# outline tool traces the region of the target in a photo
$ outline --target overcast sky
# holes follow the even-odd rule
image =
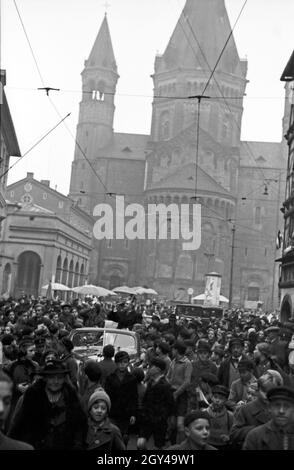
[[[151,108],[153,83],[150,77],[154,70],[154,60],[157,52],[163,54],[186,0],[109,0],[108,19],[120,78],[118,83],[114,127],[115,131],[122,132],[150,134]],[[242,140],[280,141],[282,134],[281,125],[284,106],[284,85],[280,80],[281,74],[293,50],[294,44],[294,0],[248,0],[234,33],[239,55],[248,59],[248,83],[242,129]],[[104,0],[16,0],[17,5],[45,84],[63,90],[50,94],[61,116],[72,114],[65,122],[75,136],[81,92],[81,73],[96,37],[105,13]],[[44,93],[37,90],[42,84],[15,7],[14,0],[1,0],[1,68],[6,69],[7,77],[6,93],[22,154],[61,119]],[[62,124],[10,171],[8,182],[12,183],[26,176],[27,171],[34,172],[36,179],[51,179],[51,187],[67,194],[69,189],[70,174],[74,151],[74,141],[67,129]],[[233,25],[245,0],[225,0],[230,20]]]

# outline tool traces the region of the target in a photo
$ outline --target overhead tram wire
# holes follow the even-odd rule
[[[15,166],[30,152],[41,142],[63,122],[64,122],[66,118],[70,116],[71,113],[69,113],[63,118],[52,128],[41,138],[31,147],[13,164],[0,175],[0,180]]]
[[[61,117],[61,115],[49,95],[48,90],[53,89],[50,87],[46,87],[42,74],[32,47],[23,21],[19,10],[17,6],[16,0],[13,0],[19,18],[26,38],[31,52],[38,72],[40,78],[44,89],[45,90],[50,102],[58,116]],[[87,157],[84,152],[76,138],[73,136],[68,126],[64,123],[65,126],[74,140],[80,151],[87,162],[91,168],[93,172],[106,191],[105,195],[112,197],[113,193],[108,192],[107,186],[105,184],[88,158]],[[61,122],[65,122],[63,118]],[[60,91],[57,88],[56,91]],[[71,113],[67,114],[70,115]]]
[[[121,97],[140,98],[153,99],[151,98],[162,99],[187,100],[191,98],[188,96],[174,96],[152,95],[139,94],[112,92],[106,92],[105,90],[104,95],[116,96]],[[6,85],[6,89],[10,90],[37,91],[42,88],[17,87]],[[210,96],[211,99],[215,100],[220,99],[218,100],[229,99],[229,100],[242,99],[244,96]],[[275,97],[263,96],[253,96],[251,97],[247,96],[246,99],[277,99],[285,101],[285,98],[276,96]],[[51,88],[61,93],[75,93],[80,94],[82,90],[73,90],[61,88],[55,89]],[[87,90],[83,90],[83,93],[92,95],[93,91]],[[48,88],[50,92],[51,87],[44,87],[45,91]]]
[[[226,41],[219,56],[208,80],[202,93],[204,95],[205,92],[213,76],[224,52],[233,34],[233,32],[241,16],[246,5],[248,0],[245,0],[245,1],[234,24]]]
[[[80,151],[84,158],[85,159],[95,175],[105,190],[104,194],[113,197],[114,193],[109,192],[107,187],[100,176],[97,172],[91,161],[88,158],[79,143],[77,139],[72,133],[68,126],[64,123],[65,126],[70,135],[73,139]],[[49,100],[51,103],[55,111],[59,116],[61,114],[50,96],[48,95]]]
[[[186,15],[185,17],[186,23],[187,23],[193,36],[202,55],[207,65],[210,72],[212,71],[212,70],[203,50],[193,29],[188,17]],[[223,94],[222,90],[214,74],[212,75],[216,84],[225,103],[227,108],[232,116],[240,132],[241,132],[241,129],[237,121],[234,116],[234,114],[231,109]],[[179,21],[179,23],[182,29],[187,41],[190,46],[193,53],[194,53],[195,57],[200,65],[199,60],[193,46],[190,41],[190,39],[181,21]],[[254,155],[248,143],[246,141],[246,145],[249,151],[251,157],[257,166],[257,160]],[[265,176],[261,169],[260,170],[265,180]]]

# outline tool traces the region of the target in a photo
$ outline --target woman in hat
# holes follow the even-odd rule
[[[19,410],[12,423],[9,435],[15,439],[21,440],[30,444],[37,450],[71,450],[82,449],[84,445],[87,428],[87,418],[75,389],[67,383],[66,378],[68,371],[62,362],[55,360],[45,365],[39,373],[40,377],[26,392],[23,397],[23,401]]]
[[[86,442],[86,450],[94,450],[108,452],[112,452],[125,450],[125,446],[122,437],[121,433],[118,427],[111,423],[109,416],[109,412],[111,407],[111,403],[109,395],[102,388],[98,388],[89,398],[88,407],[88,428]]]

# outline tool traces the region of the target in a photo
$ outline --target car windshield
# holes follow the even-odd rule
[[[103,346],[103,331],[93,332],[86,331],[82,331],[80,332],[76,332],[74,335],[72,339],[74,347],[84,347],[99,346]]]
[[[104,331],[76,331],[72,338],[73,344],[75,349],[82,348],[80,349],[89,348],[102,348],[106,345],[110,344],[114,346],[116,352],[120,350],[124,350],[130,354],[135,354],[137,350],[135,337],[129,334],[120,333]]]

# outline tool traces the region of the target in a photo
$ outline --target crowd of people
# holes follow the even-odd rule
[[[208,450],[294,450],[294,326],[294,319],[282,324],[277,315],[269,315],[237,309],[226,310],[221,318],[177,318],[173,306],[158,302],[141,303],[134,297],[126,301],[111,303],[92,298],[78,299],[68,302],[43,298],[36,299],[24,295],[19,299],[3,299],[0,304],[0,450],[89,450],[114,452],[129,449]],[[84,327],[104,327],[106,321],[115,322],[118,329],[130,329],[139,336],[140,353],[134,362],[125,350],[116,351],[110,343],[103,346],[103,358],[78,361],[70,335],[72,329]]]

